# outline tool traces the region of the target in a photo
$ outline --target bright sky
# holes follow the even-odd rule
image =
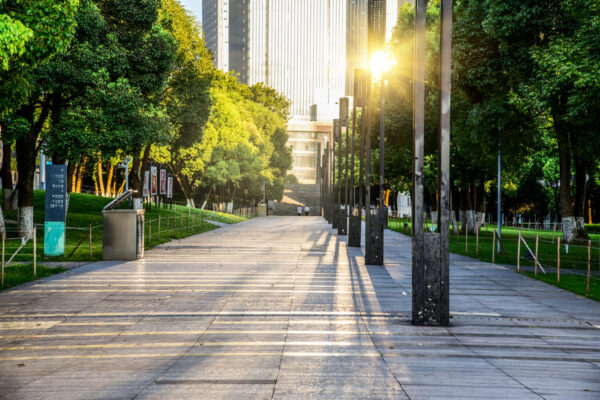
[[[197,18],[200,23],[202,22],[202,0],[179,0],[182,5],[188,10],[192,12]]]

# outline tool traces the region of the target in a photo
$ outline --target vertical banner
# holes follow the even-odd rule
[[[167,197],[168,199],[172,199],[173,195],[173,177],[171,176],[168,177],[167,192]]]
[[[44,254],[48,256],[62,256],[65,252],[65,225],[67,209],[67,194],[66,190],[67,172],[67,165],[46,165],[46,172],[45,212],[44,241]]]
[[[151,170],[151,195],[154,196],[158,194],[158,184],[157,167],[152,165]]]
[[[167,172],[165,169],[161,169],[160,172],[160,193],[161,195],[165,195],[166,193],[166,180]]]
[[[145,171],[144,177],[143,192],[143,196],[145,199],[148,195],[149,183],[149,171]]]

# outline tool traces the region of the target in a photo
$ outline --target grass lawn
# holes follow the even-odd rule
[[[66,271],[66,269],[60,268],[49,268],[38,265],[37,268],[37,276],[34,277],[33,264],[18,264],[5,269],[4,284],[0,286],[0,290],[6,289],[12,287],[31,281],[39,279]]]
[[[34,191],[34,221],[37,226],[37,245],[38,277],[43,273],[48,274],[62,272],[62,270],[41,268],[39,264],[46,262],[95,261],[102,260],[102,209],[113,199],[86,194],[80,194],[72,193],[70,198],[66,224],[67,228],[65,247],[65,255],[60,257],[44,257],[43,252],[44,241],[43,234],[45,195],[45,191]],[[210,222],[215,221],[230,224],[247,220],[241,216],[196,209],[174,205],[172,209],[153,208],[145,213],[145,249],[149,249],[159,244],[211,230],[218,227]],[[5,261],[9,259],[21,245],[21,240],[16,237],[16,224],[12,222],[6,222],[7,238],[5,245]],[[33,244],[30,240],[14,258],[14,262],[32,262],[33,256]],[[5,276],[7,284],[9,274],[15,274],[23,277],[26,269],[22,264],[11,264],[6,269]],[[6,211],[5,220],[17,220],[17,211]],[[92,251],[90,256],[89,235],[89,230],[92,226]],[[11,286],[31,280],[24,278]],[[160,236],[159,233],[159,218],[160,220]]]
[[[585,276],[561,274],[560,281],[558,284],[555,274],[538,274],[536,278],[532,272],[522,272],[523,274],[535,279],[545,282],[569,291],[589,298],[600,302],[600,281],[593,279],[590,280],[590,292],[586,294],[586,289],[587,281]]]
[[[561,240],[560,250],[558,247],[558,237],[562,237],[562,233],[544,230],[522,229],[521,233],[531,250],[535,255],[536,235],[539,235],[538,258],[543,267],[557,268],[558,251],[560,251],[560,270],[572,270],[587,271],[588,247],[586,242],[573,243],[567,247]],[[495,226],[485,225],[480,232],[478,244],[476,236],[471,234],[467,237],[451,232],[450,237],[450,252],[475,258],[487,262],[492,262],[493,235],[492,233]],[[502,227],[502,241],[505,252],[495,255],[495,262],[510,265],[517,265],[518,245],[518,237],[519,229],[508,227]],[[585,295],[586,287],[586,277],[573,276],[561,273],[561,287],[576,293]],[[592,243],[590,267],[592,271],[600,271],[600,234],[590,234]],[[395,218],[391,218],[388,224],[389,229],[411,236],[411,224],[407,221]],[[520,266],[534,266],[533,258],[528,256],[528,249],[521,243],[521,249]],[[544,274],[538,273],[537,279],[556,284],[556,276],[552,273]],[[600,283],[599,278],[592,278],[592,286],[597,288]],[[589,297],[600,301],[599,297],[589,296]],[[590,293],[594,292],[590,288]]]

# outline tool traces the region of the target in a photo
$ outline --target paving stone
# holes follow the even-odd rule
[[[600,398],[600,307],[597,303],[515,273],[508,268],[451,255],[451,327],[439,328],[411,326],[411,239],[385,230],[385,266],[364,265],[364,249],[346,247],[346,237],[337,237],[321,218],[268,217],[255,219],[163,245],[147,252],[145,260],[90,264],[0,293],[0,398],[15,399],[165,399],[196,398],[225,399],[457,399],[512,398],[585,399]]]

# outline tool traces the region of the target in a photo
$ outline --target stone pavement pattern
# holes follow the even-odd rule
[[[0,398],[13,399],[395,399],[508,398],[519,399],[600,399],[600,305],[497,266],[453,256],[451,267],[451,328],[419,328],[410,325],[411,271],[410,239],[386,230],[386,267],[364,266],[361,249],[346,248],[345,238],[337,238],[320,217],[270,217],[256,219],[165,245],[147,253],[147,259],[135,262],[101,262],[0,293]]]

